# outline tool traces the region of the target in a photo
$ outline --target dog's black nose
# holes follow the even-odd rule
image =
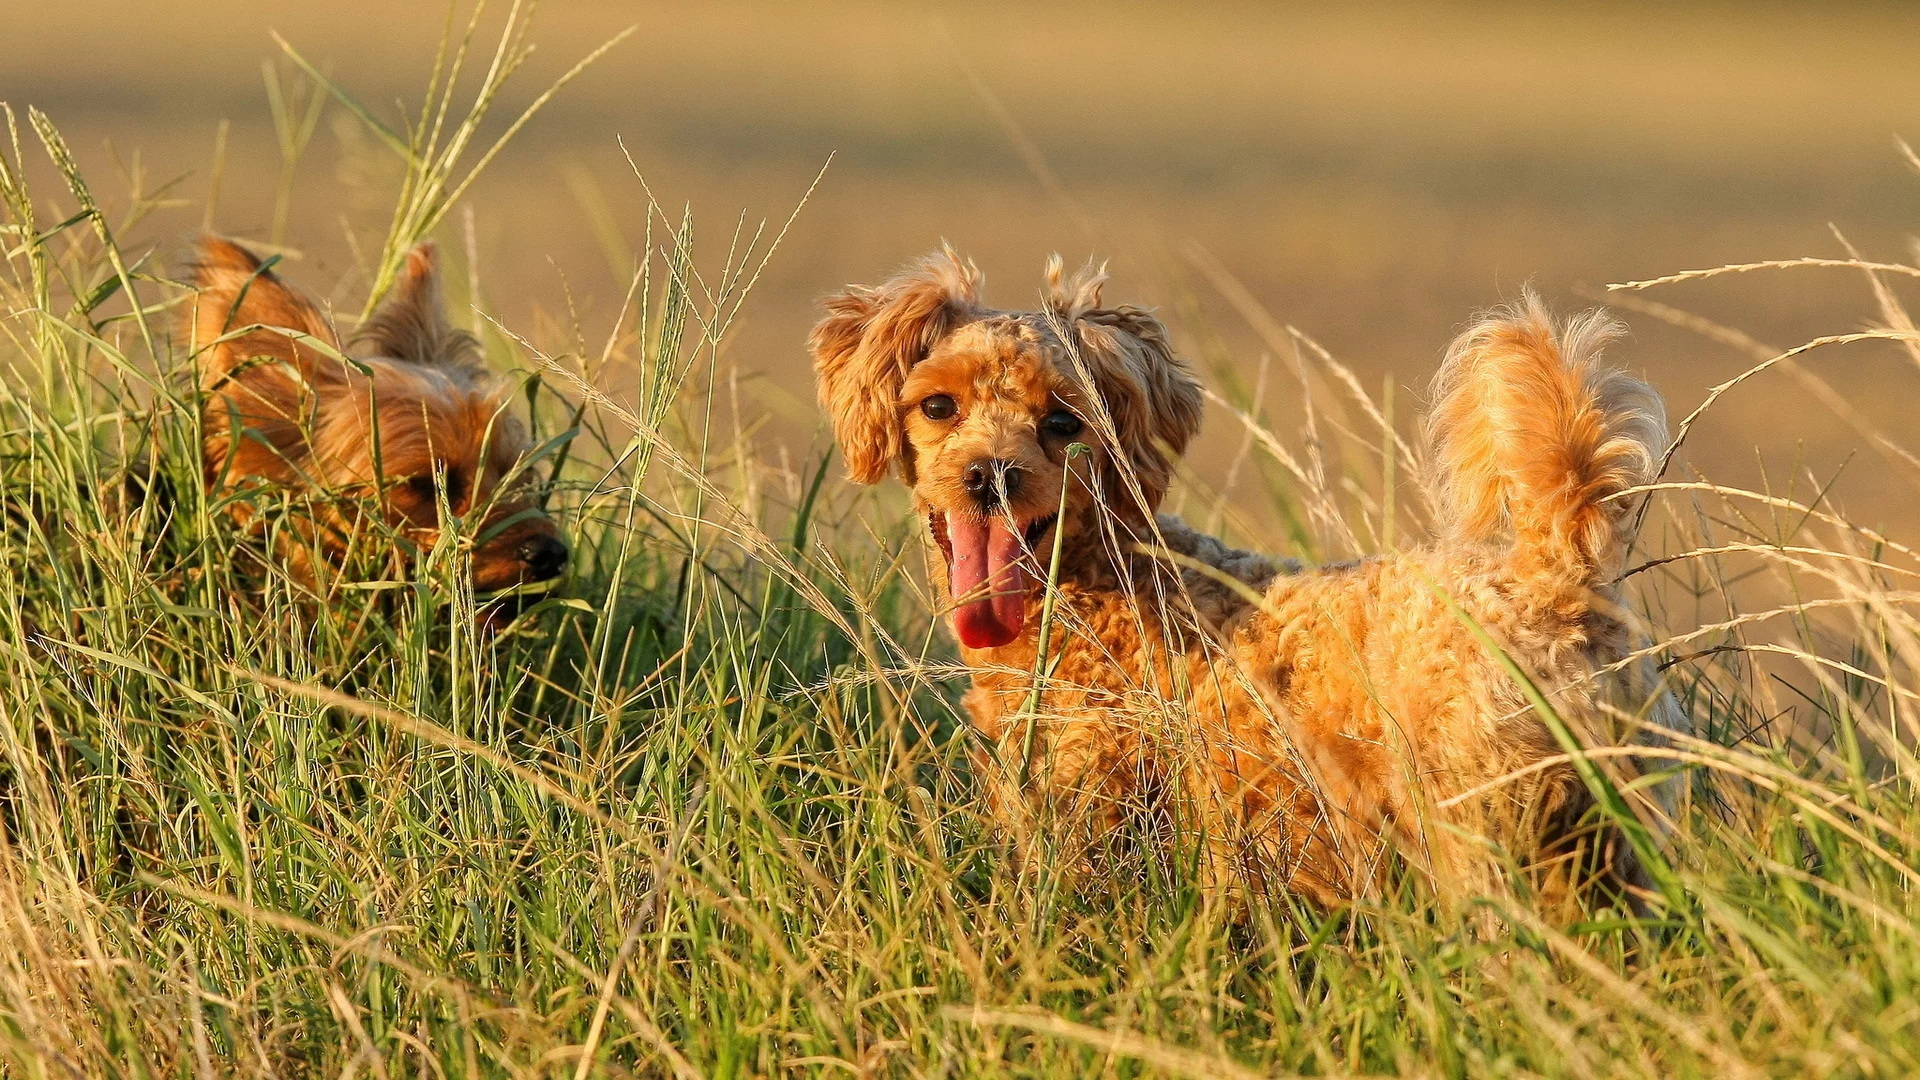
[[[1003,495],[1009,501],[1018,493],[1023,477],[1023,470],[1011,463],[1003,460],[976,461],[967,467],[963,477],[964,485],[968,493],[986,507],[994,506]]]
[[[543,580],[557,576],[563,571],[567,563],[569,550],[564,542],[553,536],[535,536],[524,541],[519,545],[518,554],[527,569],[527,577],[531,580]]]

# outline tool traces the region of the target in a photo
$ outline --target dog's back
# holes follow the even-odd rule
[[[1488,641],[1520,669],[1584,746],[1633,739],[1622,719],[1638,715],[1654,726],[1677,726],[1679,709],[1657,690],[1645,663],[1614,672],[1636,641],[1616,583],[1635,512],[1630,490],[1651,481],[1666,442],[1664,409],[1648,384],[1600,364],[1600,351],[1619,329],[1598,312],[1557,325],[1531,295],[1469,327],[1454,343],[1435,379],[1427,430],[1430,476],[1440,528],[1434,543],[1406,552],[1303,572],[1273,564],[1255,599],[1242,599],[1225,656],[1202,647],[1191,654],[1193,710],[1211,747],[1220,789],[1270,865],[1285,865],[1288,886],[1338,896],[1369,889],[1366,833],[1389,833],[1452,894],[1474,894],[1497,886],[1477,836],[1536,867],[1535,884],[1561,896],[1597,872],[1616,882],[1643,884],[1637,860],[1610,829],[1590,830],[1591,795],[1564,754],[1566,749]],[[1217,624],[1230,621],[1207,607],[1213,578],[1248,579],[1227,567],[1250,557],[1208,541],[1172,542],[1185,527],[1169,521],[1169,545],[1217,570],[1190,583],[1194,610]],[[1299,812],[1302,798],[1318,806],[1319,815]]]

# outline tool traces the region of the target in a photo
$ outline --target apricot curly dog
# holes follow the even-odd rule
[[[1445,897],[1498,889],[1508,858],[1530,867],[1530,880],[1566,895],[1601,876],[1631,884],[1640,870],[1616,831],[1591,826],[1593,798],[1544,717],[1479,635],[1497,643],[1582,738],[1599,741],[1651,711],[1671,723],[1674,703],[1645,689],[1644,668],[1596,677],[1627,653],[1630,635],[1614,584],[1630,511],[1619,493],[1648,479],[1665,436],[1662,403],[1648,385],[1598,364],[1617,327],[1595,312],[1556,326],[1532,296],[1473,325],[1451,347],[1434,382],[1426,439],[1441,538],[1418,550],[1314,569],[1231,548],[1156,510],[1202,415],[1202,390],[1151,313],[1100,301],[1105,275],[1091,267],[1064,282],[1057,256],[1049,265],[1043,311],[1009,313],[981,305],[978,269],[946,249],[883,284],[834,295],[810,342],[826,407],[853,480],[873,484],[897,468],[942,558],[928,559],[974,682],[964,702],[990,748],[978,756],[996,818],[1016,828],[1042,810],[1081,822],[1092,842],[1140,810],[1198,833],[1206,877],[1229,890],[1287,888],[1323,904],[1376,891],[1387,849],[1402,850]],[[1058,558],[1051,641],[1042,625],[1049,563]]]

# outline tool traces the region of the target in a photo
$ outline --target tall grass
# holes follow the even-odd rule
[[[183,294],[142,238],[154,199],[137,191],[115,210],[96,201],[48,117],[8,113],[0,176],[5,252],[0,441],[0,1072],[19,1077],[1006,1075],[1904,1075],[1920,1067],[1916,679],[1915,549],[1848,522],[1798,477],[1772,492],[1733,491],[1674,467],[1654,492],[1631,588],[1697,732],[1657,749],[1690,792],[1666,839],[1683,897],[1642,918],[1553,926],[1512,900],[1490,921],[1448,917],[1412,886],[1329,913],[1279,902],[1228,921],[1176,858],[1070,885],[1017,864],[980,819],[952,663],[916,574],[917,542],[897,497],[844,491],[827,459],[782,468],[756,458],[734,421],[722,345],[780,231],[774,227],[697,249],[691,222],[654,213],[613,328],[593,344],[569,328],[550,341],[486,320],[496,361],[525,377],[557,513],[579,554],[566,582],[497,635],[480,632],[450,544],[407,581],[360,582],[317,598],[274,566],[202,486],[193,360],[168,330]],[[1222,379],[1222,400],[1247,428],[1245,458],[1290,524],[1289,552],[1331,559],[1422,535],[1416,456],[1392,415],[1302,332],[1269,319],[1220,267],[1201,266],[1285,359],[1257,385],[1286,381],[1313,404],[1302,438],[1267,430],[1246,379]],[[416,122],[373,140],[405,163],[392,221],[368,225],[367,297],[378,296],[405,244],[442,228],[471,174],[454,169],[494,96],[491,75],[465,118],[443,130],[471,26],[443,54]],[[1705,399],[1787,372],[1818,386],[1817,360],[1870,338],[1916,341],[1884,277],[1920,269],[1846,259],[1871,278],[1884,329],[1777,351],[1658,304],[1627,303],[1755,353],[1755,369]],[[525,43],[520,11],[509,13],[493,70],[510,72]],[[1187,506],[1236,529],[1233,510],[1189,476]],[[28,156],[49,158],[64,189],[27,191]],[[1862,427],[1862,437],[1903,469],[1916,465],[1897,437]]]

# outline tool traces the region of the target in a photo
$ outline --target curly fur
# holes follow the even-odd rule
[[[930,529],[930,573],[954,610],[992,600],[952,594],[955,529],[1006,528],[1028,545],[1025,581],[1034,582],[1058,530],[1063,556],[1049,674],[1037,713],[1030,713],[1044,587],[1031,585],[1018,636],[999,646],[961,649],[974,677],[965,705],[992,748],[979,759],[993,813],[1015,829],[1043,810],[1079,823],[1092,843],[1141,810],[1184,823],[1202,839],[1208,876],[1225,888],[1285,888],[1327,904],[1375,890],[1387,848],[1397,849],[1451,898],[1502,888],[1499,851],[1530,865],[1535,882],[1570,897],[1595,868],[1631,885],[1638,873],[1623,843],[1580,825],[1591,800],[1540,718],[1451,605],[1480,625],[1590,740],[1616,740],[1615,708],[1673,723],[1678,713],[1637,668],[1616,679],[1594,675],[1627,653],[1630,637],[1612,580],[1626,541],[1623,491],[1648,479],[1665,432],[1660,400],[1647,385],[1598,363],[1614,326],[1596,313],[1556,326],[1533,296],[1477,322],[1453,344],[1436,378],[1427,433],[1433,486],[1446,526],[1433,545],[1345,565],[1311,568],[1236,550],[1156,511],[1173,464],[1200,424],[1200,387],[1150,312],[1102,305],[1100,270],[1067,278],[1050,262],[1041,312],[1001,312],[980,305],[977,273],[947,250],[880,287],[835,296],[812,340],[822,395],[855,479],[873,483],[897,465]],[[1048,426],[1062,409],[1087,420],[1074,439],[1093,449],[1076,463]],[[983,463],[1001,481],[977,483]]]
[[[882,479],[890,466],[900,461],[902,448],[895,409],[898,391],[913,364],[940,338],[978,313],[977,294],[983,277],[971,262],[963,262],[951,248],[943,248],[877,288],[856,288],[827,300],[828,316],[815,327],[809,343],[817,359],[822,394],[852,476],[864,484]]]
[[[1489,314],[1456,338],[1434,380],[1427,429],[1437,473],[1437,499],[1452,543],[1495,540],[1506,532],[1522,547],[1579,578],[1582,566],[1604,575],[1624,545],[1620,532],[1629,508],[1616,496],[1650,477],[1666,437],[1662,404],[1647,384],[1598,363],[1602,349],[1622,332],[1620,326],[1598,311],[1578,316],[1557,329],[1539,299],[1529,291],[1520,302]]]

